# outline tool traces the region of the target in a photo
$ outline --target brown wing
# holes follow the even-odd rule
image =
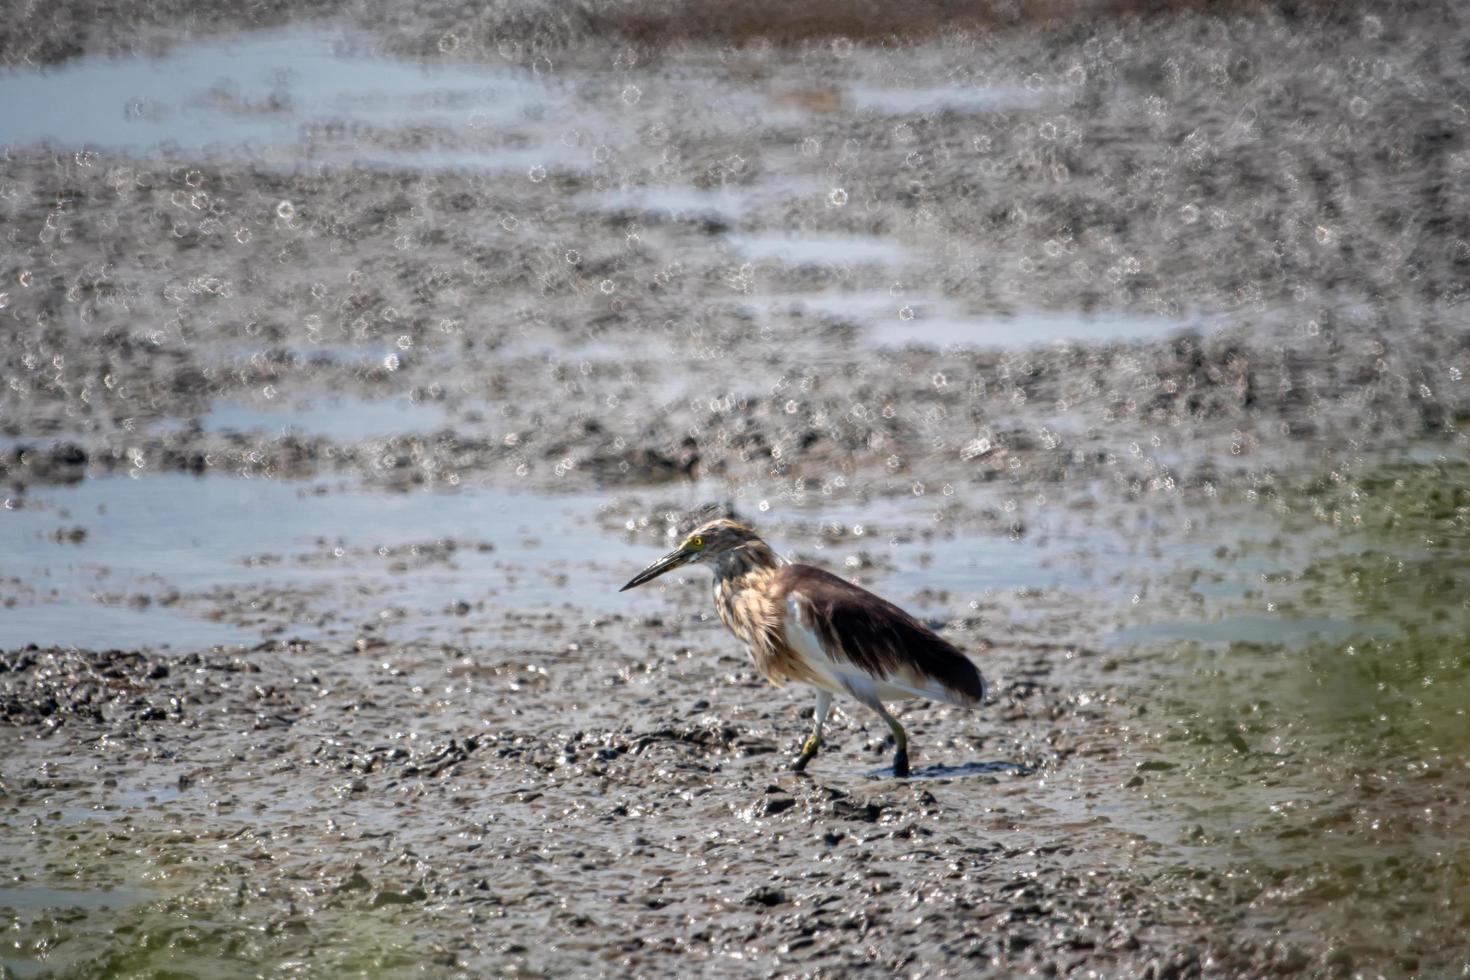
[[[923,688],[939,687],[951,697],[937,696],[961,705],[979,704],[985,698],[985,683],[980,673],[963,652],[893,604],[820,568],[799,564],[781,566],[775,575],[774,590],[782,601],[796,596],[804,627],[816,634],[824,650],[835,660],[849,662],[876,680],[889,680],[912,686],[921,678]]]

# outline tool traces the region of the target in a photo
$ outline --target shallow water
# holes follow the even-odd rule
[[[146,646],[156,646],[173,650],[205,649],[215,646],[251,645],[260,640],[258,633],[224,623],[214,622],[153,604],[143,608],[116,603],[95,602],[84,599],[48,599],[43,602],[23,601],[0,610],[0,648],[14,648],[30,643],[69,646],[85,649],[134,649]]]
[[[346,443],[412,433],[433,431],[448,425],[452,418],[440,404],[413,401],[406,397],[391,399],[371,399],[343,396],[314,398],[288,405],[268,405],[259,403],[217,402],[200,420],[205,429],[218,431],[294,433],[325,437]]]
[[[554,100],[549,90],[524,72],[404,61],[354,49],[344,37],[324,29],[250,34],[231,41],[180,45],[157,57],[87,58],[39,71],[11,71],[0,74],[0,113],[5,121],[0,140],[13,146],[46,141],[63,146],[105,147],[139,153],[165,146],[190,153],[206,149],[296,146],[308,125],[348,121],[377,125],[508,126],[530,117]],[[493,154],[477,158],[482,165],[492,162]]]
[[[14,910],[49,909],[84,909],[88,910],[118,908],[141,904],[148,901],[153,897],[147,893],[128,889],[66,889],[35,886],[20,887],[0,887],[0,909],[6,908]]]
[[[548,495],[479,489],[450,493],[396,493],[347,489],[327,494],[277,480],[165,475],[142,478],[108,477],[46,490],[0,516],[0,546],[13,558],[7,570],[26,582],[36,601],[0,612],[0,647],[49,642],[97,648],[152,641],[180,645],[241,641],[242,633],[214,623],[193,623],[175,633],[179,614],[153,603],[145,610],[106,608],[96,617],[76,615],[93,596],[140,594],[149,597],[261,586],[368,590],[371,602],[425,605],[436,614],[445,604],[493,595],[502,600],[556,605],[565,600],[562,583],[569,562],[586,558],[587,537],[597,539],[599,552],[616,554],[620,546],[590,525],[603,498],[593,495]],[[53,538],[58,526],[87,528],[85,542],[64,546]],[[458,543],[445,550],[434,545],[440,539]]]

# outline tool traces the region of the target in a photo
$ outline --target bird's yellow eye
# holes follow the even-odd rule
[[[702,548],[704,543],[701,536],[696,535],[689,538],[687,545],[693,549],[698,549]]]

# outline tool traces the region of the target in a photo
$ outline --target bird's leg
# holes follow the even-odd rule
[[[894,758],[893,769],[894,776],[902,778],[910,775],[910,769],[908,755],[908,742],[906,733],[899,721],[884,708],[880,702],[875,708],[890,728],[896,743],[896,750]]]
[[[813,729],[803,745],[800,754],[791,767],[793,772],[803,772],[810,760],[816,756],[820,747],[822,728],[831,705],[832,696],[829,691],[818,689],[814,715]]]

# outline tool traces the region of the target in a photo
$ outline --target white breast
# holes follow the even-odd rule
[[[836,693],[855,693],[841,669],[843,665],[836,662],[825,651],[817,634],[804,625],[803,613],[806,607],[804,600],[794,594],[787,597],[784,625],[787,644],[809,667],[819,680],[818,686]],[[871,680],[859,671],[861,682],[871,686]]]

